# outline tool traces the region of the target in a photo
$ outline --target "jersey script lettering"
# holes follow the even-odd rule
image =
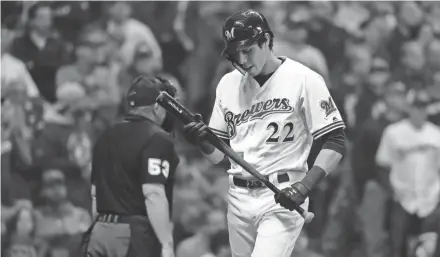
[[[264,102],[259,102],[253,105],[252,105],[250,109],[244,111],[243,113],[235,114],[230,111],[227,111],[224,116],[225,121],[226,121],[230,138],[234,137],[236,133],[236,126],[253,120],[262,119],[267,116],[274,113],[289,113],[294,111],[294,108],[289,104],[289,99],[285,98],[273,98],[275,99],[270,99]]]

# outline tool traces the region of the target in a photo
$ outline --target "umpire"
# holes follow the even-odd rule
[[[172,224],[170,220],[174,175],[179,159],[174,147],[173,141],[169,133],[172,129],[166,111],[154,102],[160,91],[165,91],[174,97],[177,91],[169,82],[160,78],[151,78],[139,77],[133,83],[127,94],[128,114],[123,121],[112,126],[99,137],[93,149],[92,172],[92,187],[93,211],[96,221],[86,234],[84,238],[82,248],[88,257],[135,257],[139,256],[174,257],[173,247]]]

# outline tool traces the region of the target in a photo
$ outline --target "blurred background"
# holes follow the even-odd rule
[[[372,2],[275,2],[271,1],[253,2],[166,2],[162,1],[140,2],[63,1],[51,2],[29,1],[25,2],[1,1],[1,214],[2,256],[74,257],[82,235],[91,223],[90,174],[91,147],[100,133],[123,116],[126,108],[124,96],[133,78],[139,75],[159,75],[169,79],[179,88],[180,101],[209,120],[216,85],[224,74],[232,70],[230,63],[219,56],[223,46],[221,30],[224,19],[235,12],[249,8],[259,10],[266,16],[275,35],[274,50],[278,55],[287,56],[304,64],[323,76],[346,123],[349,140],[348,153],[340,165],[311,195],[311,209],[317,215],[312,223],[305,226],[292,255],[296,257],[389,257],[433,257],[440,229],[440,213],[438,208],[427,216],[395,215],[392,189],[383,184],[375,156],[384,128],[406,117],[412,96],[424,93],[427,97],[426,118],[440,127],[440,2],[395,2],[382,1]],[[176,133],[181,163],[177,176],[173,210],[176,257],[230,257],[226,227],[226,214],[228,182],[224,167],[213,167]],[[392,240],[402,241],[402,251],[398,254],[389,246]]]

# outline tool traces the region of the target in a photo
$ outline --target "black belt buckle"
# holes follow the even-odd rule
[[[245,182],[246,188],[251,189],[261,188],[265,186],[264,185],[261,181],[257,180],[246,180],[246,184]]]

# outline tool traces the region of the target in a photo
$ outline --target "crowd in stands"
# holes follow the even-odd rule
[[[172,81],[179,91],[179,100],[208,121],[217,83],[233,66],[220,56],[223,46],[221,31],[224,19],[240,10],[251,8],[261,11],[266,16],[275,35],[274,52],[302,63],[322,75],[347,126],[348,150],[343,161],[312,194],[310,208],[316,216],[313,222],[306,225],[291,256],[300,257],[440,257],[440,3],[435,1],[371,2],[296,1],[230,2],[152,1],[148,2],[56,1],[1,1],[1,244],[1,257],[75,257],[82,235],[92,222],[90,190],[91,150],[98,135],[121,118],[126,111],[125,94],[134,78],[140,75],[161,76]],[[173,207],[176,257],[230,257],[226,217],[229,180],[223,167],[213,166],[195,149],[182,139],[177,130],[176,139],[181,161],[177,175]],[[309,165],[317,153],[314,145]]]

